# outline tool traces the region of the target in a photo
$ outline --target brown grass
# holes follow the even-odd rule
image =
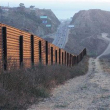
[[[67,67],[63,65],[63,66],[60,65],[44,66],[40,64],[31,68],[25,69],[14,70],[13,68],[12,70],[5,72],[1,71],[0,80],[0,108],[3,110],[22,110],[26,109],[27,105],[32,104],[38,101],[38,99],[42,97],[42,98],[49,97],[50,90],[57,85],[62,84],[67,80],[73,78],[77,76],[86,74],[86,73],[88,70],[88,57],[84,57],[84,59],[79,64],[74,66],[75,67]]]

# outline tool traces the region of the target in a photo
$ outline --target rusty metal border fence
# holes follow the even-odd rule
[[[9,68],[13,66],[13,63],[11,62],[16,62],[16,68],[19,68],[25,64],[25,67],[30,67],[33,65],[37,65],[35,64],[41,63],[45,65],[50,65],[57,64],[64,65],[70,67],[71,67],[80,62],[86,54],[86,48],[78,55],[74,55],[70,53],[69,53],[64,50],[41,38],[32,34],[18,29],[7,25],[5,24],[1,24],[0,22],[0,58],[1,64],[3,69],[6,70],[11,69]]]

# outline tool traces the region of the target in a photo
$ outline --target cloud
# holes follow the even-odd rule
[[[55,2],[53,3],[58,2],[109,2],[110,4],[110,0],[15,0],[17,1],[13,0],[0,0],[1,3],[2,1],[5,2],[36,2],[34,3],[41,2]]]
[[[110,2],[110,0],[69,0],[69,1],[71,1],[71,2]],[[68,0],[64,0],[64,1],[68,1]],[[60,1],[60,0],[59,0]],[[62,0],[61,0],[62,1]]]
[[[37,1],[44,2],[110,2],[110,0],[38,0]],[[35,1],[37,0],[31,0],[31,1]],[[27,1],[29,0],[26,0]],[[24,1],[25,1],[25,0],[24,0]]]

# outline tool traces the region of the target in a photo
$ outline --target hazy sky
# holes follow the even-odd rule
[[[10,7],[15,7],[19,5],[19,3],[24,3],[26,7],[30,7],[28,6],[33,5],[37,8],[40,8],[51,9],[59,19],[63,19],[72,17],[74,14],[80,10],[96,9],[100,9],[110,11],[110,0],[0,0],[0,5],[4,6],[8,6],[8,2]]]

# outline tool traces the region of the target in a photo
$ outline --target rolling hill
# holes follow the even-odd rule
[[[102,39],[104,38],[100,37],[104,34],[107,34],[109,38],[110,34],[110,13],[109,11],[105,11],[97,9],[92,9],[90,10],[84,10],[80,11],[74,15],[70,24],[75,26],[74,27],[74,29],[73,27],[70,31],[69,39],[65,47],[66,50],[70,50],[68,51],[76,54],[77,54],[85,47],[87,48],[88,54],[92,56],[96,56],[100,54],[104,51],[108,44],[108,42]]]

